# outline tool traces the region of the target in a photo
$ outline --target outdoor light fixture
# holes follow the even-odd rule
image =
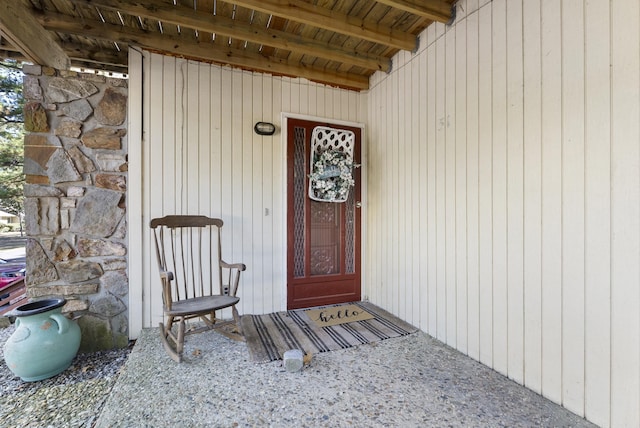
[[[267,135],[269,136],[274,134],[276,130],[276,126],[272,123],[266,122],[257,122],[254,127],[254,131],[259,135]]]

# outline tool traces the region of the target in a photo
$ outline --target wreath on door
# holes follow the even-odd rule
[[[348,198],[350,190],[356,184],[353,175],[353,169],[360,166],[353,161],[353,152],[355,140],[355,134],[351,131],[318,126],[314,128],[312,133],[311,162],[311,172],[309,176],[309,197],[314,200],[325,202],[345,202]]]

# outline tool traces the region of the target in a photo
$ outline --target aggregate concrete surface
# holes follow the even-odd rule
[[[96,427],[247,427],[251,426],[288,427],[593,427],[591,423],[514,382],[421,332],[376,343],[314,355],[310,364],[298,372],[287,372],[280,361],[261,364],[251,362],[245,343],[235,341],[212,331],[186,337],[184,362],[177,364],[164,353],[157,329],[145,329],[141,334],[97,421]]]

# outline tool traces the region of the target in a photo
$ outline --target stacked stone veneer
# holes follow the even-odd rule
[[[35,299],[62,295],[68,301],[63,310],[77,318],[82,332],[81,352],[127,346],[128,342],[128,301],[126,200],[127,176],[127,147],[126,132],[127,80],[25,65],[24,87],[25,109],[24,171],[27,179],[24,190],[26,231],[28,237],[26,249],[27,269],[26,283],[28,296]]]

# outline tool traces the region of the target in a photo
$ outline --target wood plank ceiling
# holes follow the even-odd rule
[[[414,51],[418,46],[418,34],[434,21],[446,23],[453,20],[453,0],[139,0],[0,0],[0,56],[25,60],[58,68],[64,65],[123,73],[127,73],[127,51],[129,47],[138,47],[165,54],[274,74],[305,78],[334,86],[358,90],[368,89],[369,76],[378,70],[390,71],[391,57],[400,50]]]

